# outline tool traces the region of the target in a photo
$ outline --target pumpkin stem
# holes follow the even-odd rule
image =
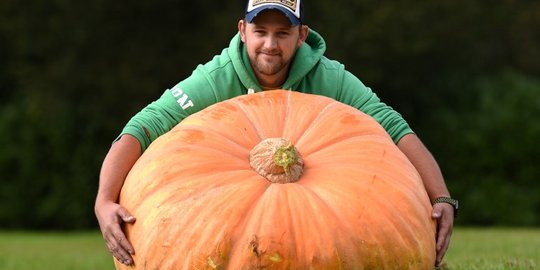
[[[251,150],[250,157],[250,164],[252,168],[269,181],[273,183],[286,183],[297,182],[303,171],[303,160],[294,146],[290,141],[280,138],[270,138],[262,141]]]
[[[298,159],[297,153],[295,148],[294,147],[290,141],[288,145],[284,145],[279,147],[276,151],[273,158],[276,165],[283,167],[285,173],[288,177],[290,174],[290,170],[289,166],[295,163]]]

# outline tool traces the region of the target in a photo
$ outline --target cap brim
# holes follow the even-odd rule
[[[247,13],[245,17],[248,23],[252,23],[255,17],[261,12],[268,9],[276,9],[282,12],[290,21],[293,26],[295,26],[301,24],[300,20],[291,12],[286,8],[279,6],[264,6],[255,9]]]

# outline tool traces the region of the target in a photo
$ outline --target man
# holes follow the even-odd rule
[[[239,33],[231,40],[230,46],[208,63],[197,67],[191,76],[163,94],[159,99],[148,106],[130,120],[119,137],[113,144],[104,161],[100,176],[100,184],[95,206],[95,212],[108,247],[111,252],[119,261],[129,265],[135,252],[119,226],[124,222],[131,223],[136,219],[116,202],[126,176],[136,161],[152,141],[169,130],[186,117],[214,103],[240,95],[272,89],[289,89],[306,93],[328,96],[358,109],[372,116],[384,127],[397,145],[419,171],[428,194],[434,203],[432,216],[438,224],[436,265],[440,263],[448,247],[453,225],[454,214],[457,204],[451,199],[440,170],[435,160],[399,114],[379,100],[376,95],[353,75],[345,70],[342,64],[324,57],[325,43],[319,34],[302,24],[303,8],[302,1],[249,0],[245,18],[238,22]]]

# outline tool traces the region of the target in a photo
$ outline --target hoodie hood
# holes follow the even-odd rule
[[[311,29],[309,29],[308,37],[304,43],[296,52],[290,67],[288,78],[282,87],[284,89],[295,89],[308,72],[314,68],[325,53],[326,45],[324,40],[321,35]],[[232,61],[235,70],[243,85],[248,89],[254,89],[256,92],[261,91],[261,87],[257,81],[253,70],[250,64],[246,48],[240,37],[238,32],[231,41],[228,50],[229,56]]]

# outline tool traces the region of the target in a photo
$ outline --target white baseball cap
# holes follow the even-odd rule
[[[283,12],[290,20],[292,25],[297,25],[302,24],[303,20],[303,6],[301,0],[248,0],[245,19],[246,19],[248,23],[252,23],[253,19],[262,11],[269,9],[276,9]]]

